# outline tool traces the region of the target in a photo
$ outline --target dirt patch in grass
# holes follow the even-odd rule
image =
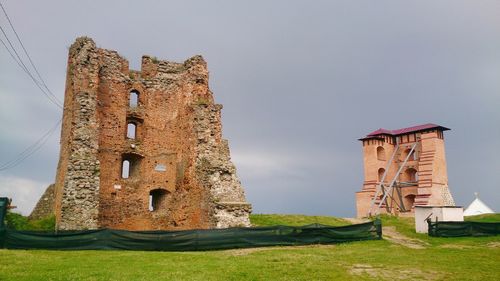
[[[353,275],[361,275],[365,274],[371,277],[377,278],[380,277],[385,274],[384,271],[385,270],[381,267],[374,267],[370,265],[366,264],[355,264],[349,269],[349,273]]]
[[[225,250],[224,253],[231,256],[245,256],[253,253],[260,252],[275,250],[287,250],[308,249],[331,249],[337,246],[335,245],[304,245],[300,246],[293,246],[263,247],[251,248],[237,249]]]
[[[425,248],[430,245],[426,242],[419,239],[413,238],[408,237],[398,232],[394,226],[388,226],[382,228],[383,238],[393,243],[401,245],[409,248],[416,249],[425,249]]]
[[[230,256],[244,256],[252,254],[252,253],[261,252],[272,250],[276,249],[276,247],[269,247],[271,248],[264,247],[261,247],[257,248],[251,248],[237,249],[225,250],[224,253]],[[278,248],[281,249],[281,248],[282,247]]]
[[[440,248],[455,249],[473,249],[478,247],[468,245],[454,244],[444,244],[439,246]]]
[[[488,248],[500,248],[500,242],[494,241],[495,242],[490,242],[485,245],[483,243],[482,245],[474,245],[454,244],[444,244],[439,246],[439,248],[456,249],[475,249],[484,248],[484,246],[486,246]]]
[[[363,223],[370,222],[370,219],[364,218],[342,218],[345,220],[353,224],[359,224]]]
[[[388,280],[437,280],[442,279],[443,275],[442,273],[431,271],[423,271],[419,269],[415,268],[407,269],[378,267],[367,264],[354,264],[348,269],[349,273],[353,275],[360,276],[366,275],[370,277],[375,279]]]
[[[491,242],[486,245],[490,248],[500,248],[500,242]]]

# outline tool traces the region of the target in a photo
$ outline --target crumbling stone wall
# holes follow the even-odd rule
[[[197,133],[197,154],[196,165],[199,180],[210,192],[214,222],[218,228],[223,228],[233,226],[250,226],[249,218],[247,214],[251,211],[251,205],[245,202],[245,196],[239,180],[236,174],[236,169],[234,165],[230,160],[229,146],[227,140],[221,140],[220,111],[223,105],[203,104],[199,104],[194,107],[195,113],[195,129]]]
[[[56,225],[58,229],[94,229],[98,227],[99,185],[100,181],[99,174],[99,160],[97,156],[99,127],[97,117],[97,103],[99,59],[95,51],[95,43],[83,40],[78,40],[71,46],[69,54],[62,129],[60,162],[56,179]]]
[[[35,207],[29,216],[30,221],[31,220],[36,220],[48,217],[54,214],[54,198],[55,200],[54,194],[55,186],[56,185],[52,184],[47,187],[47,188],[37,203]]]
[[[206,63],[201,56],[195,56],[182,63],[160,61],[153,57],[143,56],[141,71],[129,70],[128,62],[114,51],[97,48],[91,39],[85,37],[77,39],[70,49],[67,76],[60,157],[55,187],[55,205],[57,229],[93,229],[103,227],[133,230],[162,229],[181,229],[248,226],[251,207],[246,201],[243,189],[230,160],[228,142],[222,139],[220,112],[222,106],[214,103],[213,96],[208,86],[208,72]],[[131,105],[132,92],[139,94],[137,105]],[[123,166],[130,164],[128,176],[122,176]],[[130,126],[135,127],[135,137],[130,136]]]

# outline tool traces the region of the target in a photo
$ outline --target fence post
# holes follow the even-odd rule
[[[435,235],[434,230],[432,223],[432,220],[429,218],[427,218],[426,221],[428,225],[428,235],[433,236]]]
[[[377,236],[378,234],[378,239],[382,239],[382,223],[380,219],[381,218],[378,218],[374,220],[373,223],[376,228]]]

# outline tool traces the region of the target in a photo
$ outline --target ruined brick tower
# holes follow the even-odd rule
[[[160,61],[153,57],[143,56],[141,71],[129,70],[128,61],[114,51],[97,48],[90,38],[83,37],[77,39],[69,51],[60,154],[55,186],[55,203],[56,225],[59,230],[109,228],[133,230],[153,230],[207,228],[221,228],[235,226],[249,226],[249,215],[252,206],[246,202],[244,192],[230,158],[228,142],[222,138],[220,113],[222,106],[214,103],[213,97],[208,85],[208,73],[206,63],[201,56],[195,56],[182,63]]]
[[[444,137],[443,132],[450,129],[434,124],[426,124],[413,127],[394,130],[379,129],[360,139],[363,145],[364,165],[364,181],[362,191],[356,193],[357,217],[364,217],[378,213],[407,214],[413,214],[415,206],[455,206],[454,202],[448,187],[447,169],[445,156]]]

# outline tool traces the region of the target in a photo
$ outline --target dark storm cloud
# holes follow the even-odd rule
[[[223,115],[224,136],[229,139],[233,157],[248,197],[256,212],[324,214],[344,216],[354,216],[354,192],[362,188],[362,158],[360,145],[356,139],[379,127],[392,129],[430,122],[453,128],[445,133],[450,187],[458,204],[468,204],[474,191],[479,191],[481,198],[498,212],[499,208],[500,154],[498,146],[500,135],[500,3],[496,1],[451,1],[206,1],[170,3],[153,1],[3,1],[24,42],[52,90],[62,101],[64,88],[67,48],[77,36],[88,35],[101,47],[114,49],[129,59],[132,68],[138,69],[141,55],[150,54],[165,59],[180,61],[201,53],[208,62],[211,77],[210,83],[217,102],[224,104]],[[60,119],[61,111],[49,103],[12,61],[4,49],[0,49],[0,119],[0,159],[11,159]],[[53,182],[57,162],[59,133],[56,133],[38,154],[17,168],[0,173],[1,182],[11,184],[0,186],[0,193],[14,194],[14,199],[27,204],[21,209],[27,213],[47,183]],[[6,27],[6,20],[0,16],[0,24]]]

